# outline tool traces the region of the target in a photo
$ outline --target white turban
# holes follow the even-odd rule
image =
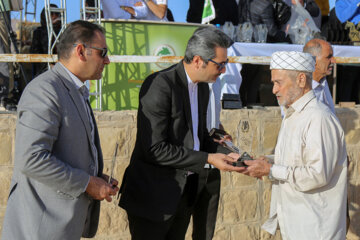
[[[308,53],[299,52],[291,51],[279,51],[273,53],[271,59],[270,65],[270,69],[291,70],[301,71],[306,72],[313,72],[315,69],[315,57]]]

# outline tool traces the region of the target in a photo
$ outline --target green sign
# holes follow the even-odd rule
[[[102,23],[106,31],[106,39],[110,55],[162,56],[182,56],[184,55],[187,42],[198,25],[172,23],[131,21],[113,21],[109,20]],[[104,70],[102,82],[102,110],[132,110],[138,108],[138,96],[141,85],[147,76],[154,72],[165,69],[173,64],[167,63],[110,63]]]

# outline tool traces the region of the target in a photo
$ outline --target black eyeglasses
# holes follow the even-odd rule
[[[215,63],[217,65],[218,71],[220,71],[225,68],[226,64],[227,64],[229,60],[228,58],[225,62],[219,63],[211,59],[208,59],[208,61]]]
[[[100,57],[101,56],[103,58],[105,58],[107,55],[108,49],[106,48],[101,48],[90,46],[85,45],[87,44],[82,44],[85,48],[89,48],[101,51]],[[73,46],[75,47],[79,44],[75,44]]]

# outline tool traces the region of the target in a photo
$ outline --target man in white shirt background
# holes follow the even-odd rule
[[[167,9],[167,0],[106,0],[102,0],[102,5],[104,14],[104,18],[123,19],[128,19],[132,18],[141,20],[164,21],[168,21],[166,17]]]
[[[271,80],[274,84],[273,91],[280,105],[284,106],[286,110],[279,134],[275,150],[274,165],[265,156],[252,161],[244,161],[248,166],[242,173],[255,177],[269,176],[272,181],[272,192],[269,218],[264,224],[262,228],[272,234],[280,227],[282,239],[321,239],[344,240],[346,233],[346,216],[347,174],[346,149],[343,130],[336,116],[322,103],[317,101],[311,85],[312,73],[316,66],[313,58],[309,53],[294,52],[275,52],[272,56],[270,65],[271,73]]]
[[[332,74],[333,68],[334,62],[335,64],[335,59],[333,55],[333,50],[331,45],[327,41],[319,39],[312,39],[306,43],[302,51],[308,53],[316,57],[315,71],[313,72],[312,83],[312,88],[318,100],[326,105],[330,108],[333,113],[335,113],[334,103],[331,95],[326,77]]]

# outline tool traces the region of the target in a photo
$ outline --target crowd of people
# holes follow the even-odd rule
[[[359,22],[357,1],[347,1],[341,0],[337,1],[332,15],[330,12],[328,0],[275,0],[271,1],[263,0],[230,0],[224,1],[216,0],[212,0],[215,11],[215,18],[209,23],[223,25],[228,22],[233,26],[232,32],[240,31],[242,25],[250,23],[253,28],[252,41],[257,41],[255,26],[260,25],[266,25],[267,37],[266,42],[283,42],[304,44],[308,40],[315,36],[322,37],[330,42],[347,43],[351,40],[345,34],[347,31],[343,23],[347,21],[353,22],[355,25]],[[171,11],[167,6],[167,0],[146,1],[134,0],[102,0],[103,14],[104,18],[117,19],[132,19],[162,21],[174,21]],[[189,0],[189,7],[187,14],[186,21],[190,23],[201,23],[204,6],[204,0]],[[302,39],[298,41],[296,34],[302,34]],[[241,41],[235,32],[234,40]],[[298,26],[294,27],[296,21],[300,22]]]

